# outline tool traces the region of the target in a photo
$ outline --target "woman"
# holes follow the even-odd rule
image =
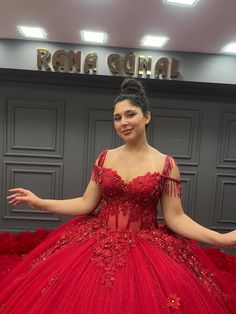
[[[201,313],[236,313],[232,290],[228,291],[229,284],[224,282],[211,262],[194,240],[220,247],[236,247],[236,231],[220,234],[201,226],[184,214],[181,204],[180,174],[174,159],[159,152],[148,144],[145,130],[151,117],[144,89],[140,83],[133,79],[127,79],[122,84],[121,93],[116,99],[114,105],[114,124],[117,134],[124,140],[125,144],[115,149],[103,151],[98,158],[93,168],[91,179],[83,196],[74,199],[62,200],[49,200],[41,199],[28,190],[19,188],[11,189],[12,194],[8,197],[9,203],[15,206],[24,202],[31,207],[60,214],[80,216],[55,230],[7,276],[0,286],[0,313],[84,313],[88,314],[121,313],[145,313],[149,314],[184,313],[188,314]],[[156,206],[160,200],[167,228],[156,221]],[[93,213],[99,203],[99,210],[97,214]]]

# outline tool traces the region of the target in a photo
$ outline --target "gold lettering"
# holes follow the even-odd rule
[[[147,77],[149,77],[151,75],[151,71],[152,57],[145,58],[144,56],[140,56],[138,60],[138,75],[139,75],[143,76],[144,72],[144,68],[145,69]]]
[[[173,78],[177,78],[179,74],[179,72],[177,70],[177,60],[174,58],[172,58],[171,61],[171,66],[170,77]]]
[[[69,53],[69,71],[73,71],[74,66],[76,68],[74,69],[78,72],[80,72],[81,66],[81,51],[77,51],[76,54],[74,51],[70,50]]]
[[[86,56],[84,64],[84,71],[85,73],[89,73],[90,72],[90,68],[95,74],[97,70],[97,53],[93,52],[95,53],[90,53]]]
[[[110,54],[108,57],[107,62],[109,69],[112,73],[120,73],[121,69],[121,59],[119,54]]]
[[[155,68],[155,75],[157,79],[163,79],[167,76],[168,72],[168,68],[169,62],[168,58],[164,57],[160,58],[156,63]]]
[[[124,72],[127,74],[132,74],[132,75],[134,74],[135,66],[135,54],[134,56],[133,52],[131,52],[127,54],[124,59],[123,66]]]
[[[41,48],[37,49],[37,66],[40,71],[44,66],[45,70],[50,71],[51,69],[48,63],[50,61],[51,55],[48,49],[44,48]]]
[[[37,66],[39,70],[43,70],[50,71],[54,69],[56,71],[75,71],[79,72],[84,70],[84,73],[97,72],[97,66],[98,56],[96,52],[88,53],[85,58],[83,67],[82,64],[82,51],[64,50],[56,50],[54,54],[51,54],[49,50],[45,48],[37,48]],[[123,57],[117,53],[112,53],[107,56],[107,65],[111,73],[116,74],[120,73],[123,74],[134,75],[136,68],[136,57],[132,50]],[[178,66],[178,62],[176,58],[161,57],[156,62],[154,72],[154,77],[158,79],[171,79],[179,77]],[[148,79],[151,75],[152,69],[152,56],[148,56],[140,55],[138,58],[138,63],[137,76],[146,76]],[[50,67],[50,61],[52,62]]]
[[[65,70],[65,51],[63,50],[57,50],[53,55],[52,60],[52,64],[55,71],[57,71],[61,69],[61,70]]]

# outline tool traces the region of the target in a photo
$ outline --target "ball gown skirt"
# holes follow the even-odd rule
[[[108,314],[112,313],[127,314],[165,314],[169,313],[204,314],[210,313],[219,314],[236,313],[236,291],[221,275],[202,249],[194,242],[177,235],[156,220],[156,208],[162,193],[167,193],[172,197],[181,197],[180,182],[170,177],[170,173],[174,165],[173,158],[167,155],[163,172],[147,173],[126,183],[114,169],[102,167],[107,151],[103,151],[97,163],[93,168],[92,178],[102,189],[102,198],[98,212],[76,218],[58,228],[47,236],[45,240],[22,260],[3,280],[0,284],[0,313],[26,314],[53,313]]]

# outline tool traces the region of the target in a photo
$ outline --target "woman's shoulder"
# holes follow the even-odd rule
[[[172,163],[176,164],[176,162],[174,158],[171,154],[165,154],[156,149],[152,147],[151,148],[153,152],[153,156],[160,160],[168,161]]]
[[[118,151],[119,153],[119,147],[117,148],[111,149],[109,148],[108,150],[108,148],[101,151],[99,155],[97,157],[95,164],[99,166],[101,166],[106,162],[108,161],[106,160],[113,159],[117,154]]]
[[[164,174],[171,173],[175,178],[179,178],[179,170],[177,162],[171,154],[165,154],[161,152],[154,148],[152,148],[152,152],[153,156],[152,159],[155,159],[157,164],[158,165],[163,169],[162,173]],[[163,166],[160,166],[161,165]]]
[[[119,147],[107,149],[105,150],[106,152],[107,158],[112,158],[116,157],[120,154],[122,154],[123,150],[123,146],[119,146]]]
[[[164,154],[155,148],[154,147],[150,147],[150,153],[153,155],[151,156],[157,160],[164,161],[165,161],[168,156],[169,155]]]
[[[114,148],[108,149],[106,150],[110,153],[108,154],[115,154],[123,151],[124,145]]]

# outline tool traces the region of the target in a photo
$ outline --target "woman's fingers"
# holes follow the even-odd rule
[[[21,203],[27,203],[27,196],[15,196],[11,198],[8,203],[13,205],[15,206]]]
[[[30,194],[28,190],[20,188],[12,188],[14,189],[9,189],[9,192],[14,193],[8,196],[7,197],[8,202],[9,200],[9,204],[13,204],[14,206],[18,204],[20,203],[27,202],[27,198],[29,195]],[[16,203],[17,201],[17,204]]]
[[[25,189],[19,188],[12,188],[8,190],[11,192],[18,192],[23,193],[21,192],[25,191]]]
[[[17,193],[7,196],[7,199],[12,199],[18,196],[19,196],[23,195],[19,193]]]
[[[20,204],[24,204],[24,203],[33,208],[37,202],[38,197],[29,190],[24,189],[20,188],[12,188],[14,189],[9,189],[9,192],[14,194],[12,194],[6,197],[8,201],[8,203],[14,206],[16,206]]]
[[[18,188],[14,189],[10,189],[9,191],[12,192],[14,192],[14,194],[7,196],[8,203],[13,205],[15,206],[19,204],[19,203],[23,203],[25,200],[24,195],[26,195],[25,190],[23,189]]]
[[[15,198],[13,199],[7,203],[15,205],[15,203],[20,201],[22,201],[17,198]]]
[[[22,195],[27,195],[28,191],[28,190],[21,188],[12,188],[14,189],[9,189],[9,192],[14,193],[20,193]]]

